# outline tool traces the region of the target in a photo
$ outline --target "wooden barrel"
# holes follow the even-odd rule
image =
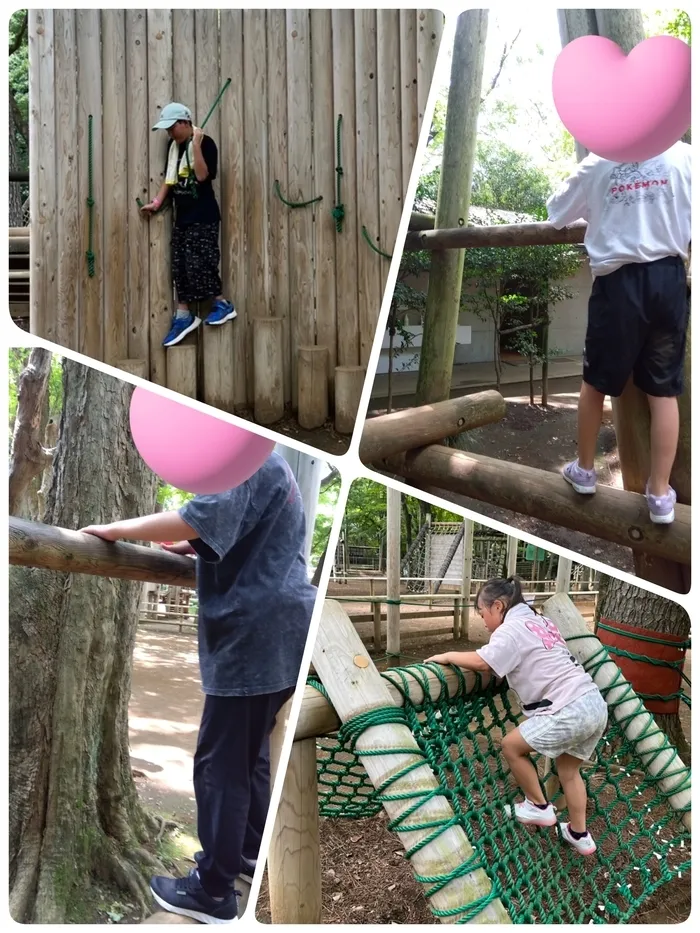
[[[655,699],[643,699],[648,712],[655,714],[676,714],[680,708],[678,694],[681,688],[683,662],[688,642],[685,636],[661,633],[615,621],[601,619],[596,631],[596,635],[609,652],[622,673],[640,697],[655,695],[672,698],[667,700]],[[634,656],[629,658],[621,651]]]

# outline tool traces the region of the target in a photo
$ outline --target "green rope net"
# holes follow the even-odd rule
[[[658,780],[675,776],[674,793],[691,786],[689,769],[663,767],[656,779],[648,776],[636,747],[653,732],[663,735],[653,721],[630,743],[622,727],[645,710],[640,700],[621,724],[612,717],[593,761],[582,768],[589,798],[588,825],[599,847],[595,855],[584,859],[559,837],[558,830],[525,827],[509,816],[506,808],[521,796],[499,751],[500,739],[522,719],[517,700],[505,682],[483,688],[479,676],[471,694],[460,671],[457,695],[450,697],[443,667],[429,663],[394,669],[382,675],[402,693],[405,705],[371,711],[344,723],[336,735],[317,738],[317,750],[320,815],[327,818],[364,818],[376,816],[385,800],[402,799],[391,791],[395,779],[428,762],[439,786],[436,790],[419,793],[399,818],[388,825],[396,833],[429,828],[425,841],[405,854],[409,857],[452,825],[461,825],[474,849],[474,859],[449,874],[418,878],[429,897],[455,878],[481,867],[491,880],[491,893],[477,901],[452,910],[459,924],[472,921],[492,899],[500,898],[513,923],[628,923],[640,907],[659,887],[690,871],[690,836],[677,812],[671,809]],[[407,724],[423,755],[377,790],[370,783],[361,758],[396,750],[357,750],[357,738],[366,728],[386,722]],[[433,795],[445,796],[452,804],[453,817],[443,822],[423,823],[417,811]],[[435,701],[429,699],[427,671],[435,673],[442,683],[441,696]],[[561,820],[567,820],[566,802],[560,789],[551,797]],[[604,648],[587,665],[592,674],[610,658]],[[414,681],[422,685],[422,701],[409,700],[409,685]],[[609,703],[611,709],[636,697],[629,687],[621,698]],[[670,748],[664,736],[660,749],[650,757],[656,759]],[[616,680],[604,693],[608,694],[622,685]],[[328,697],[320,682],[309,681],[317,689]]]

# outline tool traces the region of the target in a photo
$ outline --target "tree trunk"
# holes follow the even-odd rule
[[[642,592],[635,586],[615,578],[609,578],[598,600],[597,621],[605,619],[646,629],[661,634],[670,634],[685,637],[690,635],[690,619],[683,607],[672,601],[648,592]],[[655,715],[655,720],[674,746],[684,763],[690,764],[690,747],[684,735],[678,713],[667,715]],[[640,641],[637,654],[645,654],[645,643]]]
[[[97,880],[123,891],[145,911],[151,900],[146,878],[163,867],[143,848],[157,824],[141,808],[130,769],[128,726],[132,655],[136,632],[140,584],[104,578],[11,567],[9,610],[10,912],[15,922],[34,923],[91,922],[96,918],[89,906],[91,881]],[[131,386],[66,358],[63,373],[64,407],[46,521],[70,529],[154,511],[157,478],[144,466],[131,440],[128,415]]]
[[[32,496],[30,492],[31,483],[52,463],[53,453],[42,446],[44,414],[47,400],[47,391],[51,370],[51,352],[42,348],[33,348],[19,378],[17,411],[13,435],[9,482],[9,514],[18,517],[36,517],[36,495]]]

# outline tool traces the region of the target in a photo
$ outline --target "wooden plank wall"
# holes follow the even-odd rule
[[[34,10],[30,11],[31,285],[31,328],[34,333],[133,372],[146,372],[151,380],[231,412],[253,409],[253,320],[280,316],[285,403],[296,409],[298,347],[326,346],[328,353],[329,398],[333,399],[335,367],[365,366],[371,349],[389,264],[376,250],[392,253],[442,30],[442,14],[419,10]],[[205,130],[219,145],[219,170],[215,185],[222,211],[222,277],[224,294],[235,302],[239,315],[232,326],[199,329],[183,346],[165,352],[160,345],[171,321],[174,298],[170,269],[171,211],[143,218],[134,200],[153,197],[162,184],[167,145],[163,132],[150,132],[162,107],[174,98],[188,105],[201,122],[226,78],[233,80]],[[94,278],[88,275],[88,174],[91,167],[94,192],[93,247],[96,257]],[[338,122],[340,116],[341,201],[345,212],[339,232],[332,212],[336,202]],[[288,201],[323,200],[308,207],[290,208],[275,193],[275,181]],[[93,119],[93,159],[88,166],[88,115]]]

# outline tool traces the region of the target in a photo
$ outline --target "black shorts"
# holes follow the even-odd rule
[[[646,263],[627,264],[607,275],[596,277],[589,301],[588,325],[585,342],[583,380],[600,392],[613,397],[621,395],[631,375],[640,391],[655,397],[677,397],[682,394],[686,335],[689,317],[689,297],[684,264],[680,257],[674,256]]]

